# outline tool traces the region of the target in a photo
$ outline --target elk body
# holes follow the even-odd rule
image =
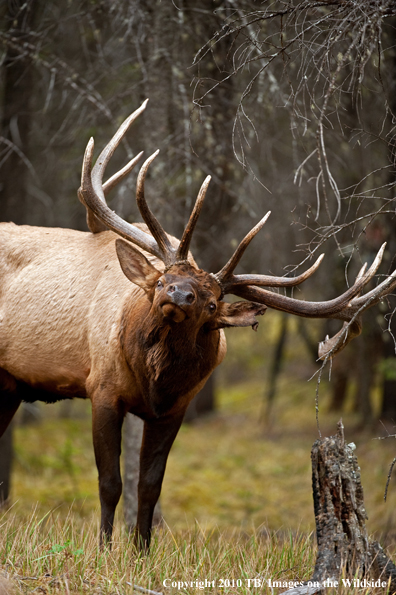
[[[101,540],[111,537],[115,510],[122,491],[120,464],[122,422],[128,411],[145,420],[141,452],[136,540],[148,546],[154,507],[159,497],[168,454],[182,422],[187,406],[225,355],[226,345],[223,327],[257,326],[256,316],[264,314],[267,306],[305,317],[334,317],[344,321],[344,327],[334,338],[326,340],[320,347],[321,358],[332,355],[360,330],[360,313],[377,302],[396,285],[396,273],[392,274],[364,297],[358,297],[363,287],[374,275],[381,260],[383,247],[368,272],[363,268],[354,285],[334,301],[318,303],[299,301],[262,288],[295,286],[308,278],[319,265],[321,258],[305,273],[293,278],[233,274],[234,270],[248,244],[265,223],[268,213],[244,239],[223,269],[215,275],[199,270],[188,250],[209,181],[205,180],[181,241],[166,234],[147,206],[144,195],[144,182],[147,170],[156,153],[143,164],[137,180],[137,202],[145,223],[132,225],[121,219],[107,207],[104,195],[134,167],[140,155],[106,182],[102,181],[106,166],[119,142],[137,116],[146,108],[146,102],[123,123],[92,168],[93,141],[89,141],[84,159],[80,197],[86,208],[90,232],[22,226],[6,223],[0,224],[0,435],[4,432],[22,401],[55,401],[72,397],[89,398],[92,404],[94,452],[98,469],[101,510]],[[234,294],[247,300],[230,304],[223,301],[224,294]]]

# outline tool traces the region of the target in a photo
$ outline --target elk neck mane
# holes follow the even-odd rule
[[[152,409],[157,416],[169,411],[179,398],[185,395],[211,373],[216,364],[220,340],[220,333],[217,329],[209,331],[203,327],[198,327],[189,319],[179,323],[167,322],[150,306],[151,302],[148,298],[145,312],[139,311],[142,316],[139,326],[133,323],[136,316],[134,310],[137,306],[132,303],[125,311],[122,318],[119,336],[121,347],[129,367],[138,377],[138,381],[144,388]],[[187,267],[200,282],[201,291],[210,290],[211,284],[205,272],[187,265],[182,265]]]

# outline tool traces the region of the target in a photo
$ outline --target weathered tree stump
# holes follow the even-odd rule
[[[314,509],[318,552],[312,579],[304,585],[285,591],[290,595],[320,593],[324,585],[337,587],[337,581],[356,580],[361,581],[354,586],[377,586],[390,584],[390,593],[396,593],[396,567],[377,542],[371,542],[368,537],[365,522],[367,517],[365,508],[359,467],[353,444],[345,444],[343,423],[339,421],[337,435],[317,440],[314,444],[311,453]]]
[[[365,508],[359,468],[357,458],[354,454],[354,445],[346,445],[344,441],[344,435],[342,423],[338,423],[338,433],[334,436],[318,440],[314,443],[311,453],[314,509],[316,525],[316,532],[318,547],[318,553],[313,578],[315,580],[322,580],[333,576],[338,577],[344,566],[348,575],[354,576],[360,568],[364,573],[369,567],[371,558],[365,521],[367,517]]]

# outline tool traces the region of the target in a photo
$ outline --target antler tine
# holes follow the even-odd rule
[[[95,191],[100,199],[105,202],[104,194],[102,184],[104,172],[108,163],[122,139],[132,124],[145,109],[149,100],[147,98],[139,108],[132,113],[122,124],[109,142],[101,152],[92,170],[92,184]]]
[[[396,287],[396,270],[376,287],[361,297],[355,297],[346,308],[333,318],[344,320],[344,325],[340,331],[330,338],[327,336],[324,341],[320,342],[318,350],[319,359],[324,359],[329,356],[333,356],[355,337],[359,335],[361,331],[361,314],[370,307],[376,304]]]
[[[318,357],[320,360],[324,360],[335,355],[340,351],[354,338],[360,335],[362,330],[361,318],[359,315],[356,319],[350,322],[345,322],[340,330],[334,336],[330,338],[327,336],[323,341],[319,342],[318,349]]]
[[[141,154],[132,160],[121,170],[113,176],[102,186],[102,182],[105,169],[108,162],[124,135],[135,120],[142,112],[146,107],[148,100],[147,98],[141,106],[126,119],[111,140],[102,151],[90,175],[95,194],[99,200],[106,204],[105,195],[126,175],[131,171],[138,160]],[[80,199],[86,207],[87,211],[87,223],[89,228],[92,233],[98,233],[106,230],[107,226],[99,218],[95,216],[95,210],[90,208],[83,200],[83,193],[78,192]]]
[[[366,279],[364,283],[365,284],[374,277],[381,263],[385,249],[386,245],[385,241],[380,248],[371,266],[367,272],[367,273],[362,274],[361,280],[362,279]],[[358,279],[354,282],[360,282],[360,279]]]
[[[143,154],[143,151],[136,156],[120,170],[107,180],[103,185],[103,191],[105,196],[120,182],[131,172],[137,163],[141,158]]]
[[[135,165],[142,156],[143,152],[141,152],[125,166],[118,172],[111,177],[103,186],[103,192],[105,196],[133,169]],[[98,218],[97,218],[92,210],[85,204],[87,212],[86,219],[89,230],[93,233],[98,233],[104,231],[108,229],[106,225]]]
[[[262,228],[268,219],[272,211],[269,211],[252,229],[244,238],[240,243],[232,256],[223,268],[217,273],[214,276],[222,288],[226,283],[228,279],[233,272],[240,260],[249,244],[255,236]]]
[[[94,141],[92,137],[87,145],[83,161],[81,186],[78,192],[79,197],[82,203],[86,205],[107,227],[126,239],[131,241],[138,246],[161,259],[163,259],[163,255],[157,243],[151,236],[125,221],[110,209],[104,201],[100,199],[93,186],[92,179],[92,162],[94,146]]]
[[[365,272],[367,267],[367,263],[364,263],[364,264],[361,268],[356,278],[356,281],[360,280],[362,276],[363,276]]]
[[[225,294],[229,293],[233,293],[234,288],[238,286],[243,286],[250,285],[272,287],[293,287],[299,285],[311,276],[319,267],[325,255],[321,254],[312,266],[308,270],[296,277],[281,277],[266,275],[255,275],[251,274],[241,275],[233,275],[223,283],[223,290]]]
[[[153,236],[157,242],[162,254],[162,259],[167,267],[175,262],[175,250],[171,244],[168,237],[162,227],[149,208],[145,199],[144,184],[148,168],[152,161],[155,159],[159,152],[157,149],[143,164],[140,169],[137,180],[136,198],[138,207],[143,218]]]
[[[360,309],[367,303],[366,309],[372,305],[377,303],[387,295],[394,289],[396,288],[396,269],[385,280],[372,290],[363,296],[354,299],[352,302],[353,307]]]
[[[208,187],[211,180],[211,176],[207,176],[202,184],[197,197],[194,207],[184,231],[183,235],[178,248],[176,257],[177,261],[186,260],[188,256],[188,253],[193,233],[202,208],[203,203],[205,198]]]

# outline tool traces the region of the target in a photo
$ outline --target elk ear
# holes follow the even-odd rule
[[[210,327],[211,330],[213,330],[230,327],[244,327],[251,326],[253,330],[257,330],[258,322],[254,317],[258,315],[264,315],[267,308],[265,305],[247,301],[242,302],[229,303],[221,302],[220,301],[217,315]]]
[[[129,243],[121,239],[117,239],[115,243],[116,245],[116,250],[122,271],[129,280],[137,285],[147,292],[151,290],[161,274],[147,259],[144,255]]]

